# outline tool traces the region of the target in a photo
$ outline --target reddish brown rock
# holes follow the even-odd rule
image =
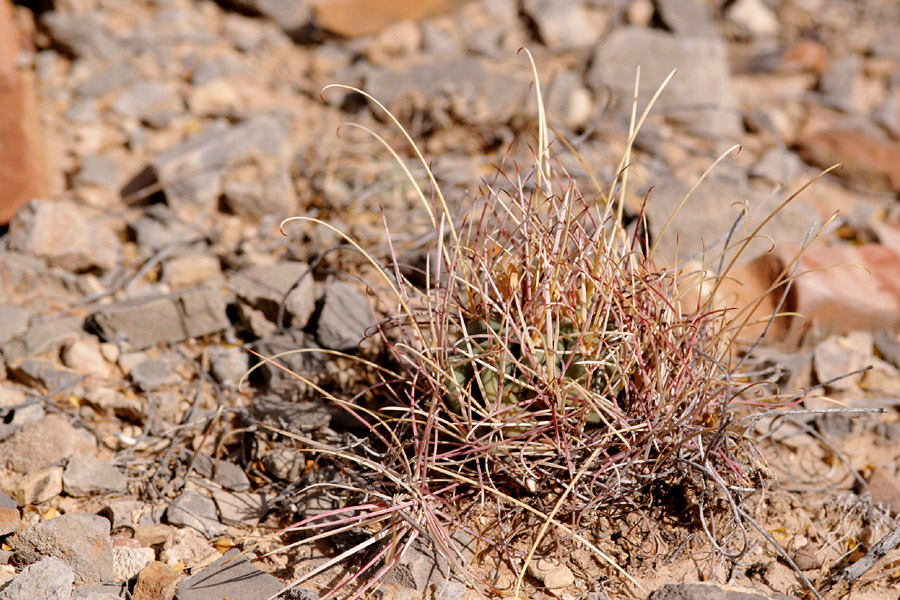
[[[811,329],[819,334],[819,339],[828,333],[843,333],[855,330],[875,331],[895,328],[900,322],[900,254],[882,244],[865,244],[858,246],[813,247],[804,254],[799,272],[805,274],[797,280],[797,311],[806,318],[797,320],[798,334]],[[779,250],[783,259],[790,261],[797,249],[784,246]]]
[[[789,73],[802,72],[822,73],[827,69],[828,65],[827,51],[822,44],[813,40],[805,39],[793,43],[784,50],[779,66],[780,71]]]
[[[463,2],[459,0],[395,0],[387,3],[382,0],[324,0],[313,7],[314,18],[317,26],[332,33],[346,37],[354,37],[372,34],[391,24],[404,20],[415,21],[447,11]]]
[[[0,0],[0,191],[0,224],[6,224],[20,207],[35,197],[47,195],[48,186],[43,158],[43,148],[31,73],[16,70],[15,63],[18,52],[18,32],[12,17],[12,9],[8,0]]]
[[[872,191],[900,193],[900,143],[883,139],[869,133],[839,129],[835,129],[813,134],[801,140],[798,147],[798,153],[808,163],[823,170],[837,164],[843,164],[843,168],[833,171],[833,174],[851,183]]]

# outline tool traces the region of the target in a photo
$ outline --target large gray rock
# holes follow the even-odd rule
[[[93,13],[83,14],[77,14],[73,12],[50,11],[42,15],[41,23],[46,29],[53,41],[65,51],[76,57],[103,60],[114,62],[119,50],[119,44],[99,17]]]
[[[286,150],[286,127],[283,119],[268,115],[261,115],[232,126],[216,125],[152,159],[151,172],[163,187],[168,204],[176,208],[185,207],[215,208],[221,191],[221,176],[224,169],[251,155],[275,158],[283,157]]]
[[[596,92],[613,91],[618,110],[624,115],[631,110],[636,69],[641,67],[641,91],[638,107],[644,107],[673,68],[679,70],[661,95],[655,106],[657,114],[664,113],[668,118],[682,121],[695,133],[712,137],[729,136],[736,137],[741,131],[738,99],[731,80],[726,45],[720,37],[703,36],[691,37],[656,30],[633,27],[623,27],[610,34],[595,51],[587,82]]]
[[[71,496],[87,496],[125,491],[127,484],[127,477],[108,462],[87,455],[77,454],[70,458],[63,474],[63,484],[65,492]]]
[[[52,265],[78,272],[94,269],[109,270],[118,264],[120,243],[111,230],[96,216],[72,202],[38,199],[32,201],[17,213],[9,227],[9,240],[10,248],[44,258]]]
[[[66,563],[74,572],[74,581],[79,584],[91,584],[112,581],[114,577],[112,550],[109,521],[102,517],[85,514],[67,514],[37,524],[20,531],[7,541],[18,559],[25,564],[32,564],[45,557],[54,556]]]
[[[230,325],[221,292],[209,289],[198,289],[162,296],[129,300],[110,305],[91,315],[90,322],[107,340],[125,344],[136,350],[164,343],[173,343],[221,331]]]
[[[229,288],[244,302],[256,309],[262,311],[269,320],[278,324],[278,316],[283,304],[283,315],[289,318],[292,326],[297,327],[305,326],[314,310],[316,301],[313,279],[306,264],[299,262],[284,261],[270,265],[255,265],[242,269],[229,280]]]
[[[179,585],[176,600],[208,600],[219,599],[226,596],[243,600],[265,600],[278,594],[284,587],[276,578],[258,569],[236,550],[230,550],[218,560],[199,572],[190,576]]]
[[[746,201],[752,210],[749,226],[742,221],[730,242],[732,247],[746,229],[748,235],[781,200],[776,196],[763,203],[762,194],[753,192],[742,182],[716,178],[710,178],[703,182],[686,201],[663,234],[663,228],[693,185],[673,178],[665,178],[653,182],[654,187],[649,194],[646,209],[652,238],[657,241],[656,256],[672,265],[677,255],[679,261],[690,259],[701,260],[704,256],[708,260],[718,255],[729,231],[737,219],[745,214],[737,203]],[[801,244],[813,223],[820,220],[815,210],[802,204],[793,203],[776,215],[761,232],[774,240],[776,244]],[[760,238],[751,242],[740,258],[740,263],[746,263],[771,249],[771,240]]]
[[[32,421],[25,424],[0,444],[0,465],[19,473],[28,473],[68,458],[77,452],[89,454],[95,450],[95,440],[88,434],[71,426],[65,417],[55,414],[51,414],[39,421]]]
[[[23,569],[0,593],[0,600],[70,600],[75,577],[73,570],[63,561],[56,557],[50,556],[39,561]]]

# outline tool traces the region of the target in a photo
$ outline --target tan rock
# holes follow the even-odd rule
[[[545,559],[541,559],[536,561],[531,562],[528,567],[530,574],[541,582],[546,587],[551,590],[556,590],[568,587],[574,584],[575,580],[574,574],[568,566],[557,562]]]
[[[62,493],[62,479],[63,471],[62,467],[51,467],[44,469],[40,469],[25,475],[13,482],[9,495],[13,498],[19,507],[47,501]]]
[[[20,473],[29,473],[67,458],[76,453],[93,454],[96,446],[94,439],[88,433],[73,427],[64,416],[52,414],[41,420],[26,423],[0,445],[0,464]],[[52,444],[47,441],[52,440]]]
[[[178,584],[183,577],[178,571],[163,563],[154,561],[142,569],[138,575],[133,595],[134,600],[170,600],[174,597]]]
[[[380,0],[321,0],[312,8],[316,25],[332,33],[346,37],[355,37],[375,33],[391,24],[404,20],[417,21],[449,10],[462,3],[461,0],[395,0],[391,2]]]

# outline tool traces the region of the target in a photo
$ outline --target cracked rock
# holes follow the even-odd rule
[[[107,306],[90,316],[90,322],[106,340],[126,344],[137,350],[161,344],[172,343],[221,331],[230,325],[222,296],[217,290],[199,289],[161,296],[128,300]]]
[[[60,558],[74,571],[74,581],[79,584],[102,583],[114,579],[112,552],[109,521],[102,517],[85,514],[66,514],[37,524],[20,531],[7,541],[18,559],[26,564],[32,564],[44,557],[53,556]]]

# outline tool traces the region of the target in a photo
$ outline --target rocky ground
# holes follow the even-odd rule
[[[900,6],[892,0],[711,0],[431,0],[427,2],[325,1],[55,0],[0,7],[0,188],[7,229],[0,239],[0,578],[2,599],[263,600],[326,559],[328,548],[304,548],[251,561],[240,550],[262,554],[286,542],[270,535],[298,518],[330,508],[328,497],[295,495],[308,484],[336,477],[284,438],[258,430],[258,422],[348,444],[355,432],[341,411],[276,367],[264,363],[239,385],[256,358],[305,347],[378,355],[374,342],[358,347],[374,319],[363,286],[367,267],[333,232],[296,223],[279,233],[284,216],[315,216],[336,225],[381,259],[389,255],[383,223],[388,223],[396,252],[413,262],[430,248],[429,223],[398,164],[371,134],[341,124],[350,120],[376,131],[404,156],[411,155],[401,135],[371,103],[332,82],[361,87],[389,107],[420,145],[451,202],[461,211],[504,156],[527,158],[536,112],[531,69],[520,48],[534,53],[551,125],[577,149],[581,162],[561,145],[557,152],[573,177],[610,181],[626,144],[635,70],[641,66],[641,107],[673,68],[679,69],[635,142],[628,202],[636,212],[645,196],[651,234],[657,236],[690,187],[720,154],[739,144],[690,198],[660,242],[660,259],[703,258],[745,210],[751,228],[793,192],[835,162],[844,167],[816,181],[766,227],[770,242],[758,239],[741,259],[737,304],[759,293],[823,225],[821,237],[805,254],[800,271],[839,263],[863,266],[814,270],[796,284],[789,307],[807,316],[780,323],[760,351],[782,370],[785,390],[814,386],[871,364],[872,370],[819,387],[802,401],[806,409],[878,407],[878,414],[807,414],[757,425],[761,447],[778,477],[754,502],[760,522],[823,594],[830,570],[852,564],[895,527],[900,504],[900,284]],[[739,562],[723,565],[677,553],[645,560],[623,531],[603,533],[597,542],[650,591],[669,583],[710,579],[768,594],[806,594],[798,576],[761,536]],[[529,598],[646,597],[588,559],[572,555],[551,575],[531,572]],[[478,596],[420,552],[412,551],[401,574],[387,580],[380,597],[461,599]],[[287,366],[347,395],[365,392],[368,376],[338,360],[308,353],[283,359]],[[897,558],[889,555],[851,587],[854,598],[896,598]],[[284,597],[314,598],[327,593],[328,579],[306,582]],[[681,594],[717,592],[684,587]]]

